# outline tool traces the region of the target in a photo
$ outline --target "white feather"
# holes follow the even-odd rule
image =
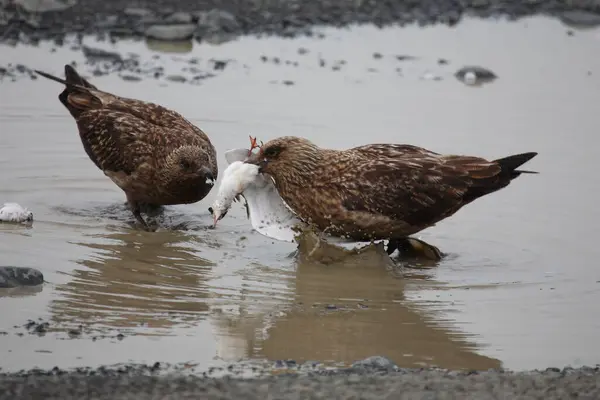
[[[223,173],[223,177],[218,188],[217,198],[213,204],[213,213],[218,217],[222,216],[231,206],[232,203],[236,196],[240,194],[254,181],[259,173],[258,170],[258,166],[244,163],[241,161],[235,161],[227,167]]]
[[[26,208],[16,203],[4,203],[3,207],[0,210],[0,222],[9,222],[16,223],[29,222],[33,221],[33,213]]]

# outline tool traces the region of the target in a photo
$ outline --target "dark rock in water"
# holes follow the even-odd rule
[[[393,361],[388,358],[381,356],[373,356],[356,362],[352,364],[352,368],[359,369],[364,369],[387,370],[395,370],[399,368]]]
[[[472,84],[476,82],[480,83],[487,82],[497,79],[497,75],[490,70],[479,66],[465,66],[457,71],[454,75],[459,80],[465,83]]]
[[[212,60],[213,62],[213,66],[214,70],[224,70],[227,65],[228,61],[224,60]]]
[[[193,77],[193,80],[198,81],[198,80],[202,80],[214,77],[216,75],[209,73],[202,73],[204,74],[200,74]]]
[[[85,57],[91,60],[96,61],[122,62],[123,60],[120,54],[118,53],[90,47],[84,45],[82,48],[83,53]]]
[[[188,80],[186,78],[180,75],[170,75],[165,78],[165,79],[172,82],[183,83],[184,83]]]
[[[125,81],[130,81],[134,82],[141,81],[142,79],[141,77],[134,75],[124,74],[119,76]]]
[[[68,331],[68,333],[69,337],[73,338],[78,337],[82,334],[82,331],[78,329],[72,329]]]
[[[195,24],[157,24],[149,27],[145,32],[145,36],[152,39],[168,41],[188,40],[192,38],[196,29]]]
[[[40,323],[33,329],[33,333],[42,334],[46,333],[49,327],[49,323],[45,322],[41,323]]]
[[[47,322],[42,321],[40,317],[40,322],[32,320],[28,320],[23,326],[30,334],[34,334],[43,335],[47,332],[50,326],[51,325]]]
[[[43,274],[39,271],[35,269],[23,267],[0,266],[0,288],[9,288],[25,286],[34,286],[42,284],[44,280]]]
[[[600,25],[600,15],[594,14],[589,12],[578,10],[569,10],[571,11],[566,11],[560,14],[559,19],[565,24],[569,26],[578,27],[594,27]]]

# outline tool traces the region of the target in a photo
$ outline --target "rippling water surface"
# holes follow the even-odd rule
[[[292,359],[347,363],[375,354],[387,355],[402,366],[434,365],[451,368],[542,368],[553,365],[600,363],[599,333],[600,285],[595,208],[600,195],[596,169],[600,95],[599,32],[577,30],[572,37],[558,21],[536,18],[515,22],[466,21],[457,27],[327,30],[325,39],[242,39],[219,46],[202,45],[183,55],[162,55],[159,61],[174,72],[191,57],[233,59],[219,76],[193,86],[155,81],[125,82],[116,75],[93,78],[93,83],[116,94],[154,101],[179,111],[207,132],[221,154],[220,169],[225,169],[224,150],[248,145],[248,133],[265,140],[282,135],[302,135],[325,147],[343,148],[373,142],[412,143],[440,152],[471,154],[494,158],[525,151],[540,152],[528,166],[542,174],[519,177],[510,187],[471,204],[450,219],[422,233],[423,238],[451,254],[435,268],[392,274],[374,260],[363,259],[327,266],[300,262],[290,256],[295,246],[274,242],[252,231],[241,206],[237,203],[216,231],[205,228],[212,222],[207,210],[216,192],[195,205],[168,207],[161,219],[162,229],[152,234],[133,229],[123,193],[90,162],[83,150],[73,121],[57,99],[61,86],[43,79],[0,82],[0,201],[16,201],[34,211],[35,221],[31,229],[0,225],[0,264],[36,267],[44,273],[47,282],[40,291],[0,291],[0,368],[10,370],[31,367],[74,366],[126,362],[193,362],[203,368],[244,359]],[[2,58],[60,75],[64,62],[82,61],[81,54],[64,47],[50,54],[48,44],[37,47],[1,48]],[[480,87],[467,87],[452,76],[459,67],[474,64],[493,69],[500,79]],[[142,43],[123,42],[114,48],[123,53],[130,51],[148,59],[155,53]],[[28,334],[22,324],[40,318],[51,324],[44,336]],[[297,66],[260,61],[261,55],[299,62]],[[337,72],[330,67],[341,59],[347,61]],[[399,62],[396,55],[411,55],[417,58]],[[423,79],[438,74],[442,80]],[[80,328],[82,335],[68,334]],[[300,46],[310,51],[299,55]]]

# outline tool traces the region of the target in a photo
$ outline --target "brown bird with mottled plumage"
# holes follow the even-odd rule
[[[98,89],[80,76],[71,66],[65,65],[65,80],[36,70],[39,75],[66,85],[58,97],[76,121],[83,146],[88,156],[100,170],[125,192],[128,202],[135,217],[146,229],[151,229],[141,215],[142,208],[150,208],[168,205],[194,203],[202,199],[210,192],[218,175],[215,149],[206,134],[179,114],[156,104],[118,96]]]
[[[397,144],[371,144],[340,151],[320,148],[304,138],[287,136],[274,139],[264,144],[245,161],[259,166],[261,172],[271,176],[280,195],[291,210],[306,223],[335,236],[342,236],[361,241],[389,239],[387,253],[391,254],[400,247],[405,246],[407,237],[435,224],[457,212],[460,208],[476,199],[505,187],[522,173],[536,173],[516,169],[538,154],[534,152],[519,154],[491,161],[479,157],[455,155],[444,155],[411,145]]]

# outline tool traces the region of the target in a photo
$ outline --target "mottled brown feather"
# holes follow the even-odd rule
[[[294,137],[281,137],[267,143],[247,161],[260,165],[263,172],[271,175],[282,198],[301,219],[331,233],[351,237],[358,240],[402,238],[428,227],[453,214],[463,206],[477,198],[505,187],[519,173],[513,169],[503,169],[502,163],[472,156],[442,155],[416,146],[393,144],[372,144],[339,151],[320,148],[305,139]],[[526,153],[521,164],[533,157],[535,153]]]

